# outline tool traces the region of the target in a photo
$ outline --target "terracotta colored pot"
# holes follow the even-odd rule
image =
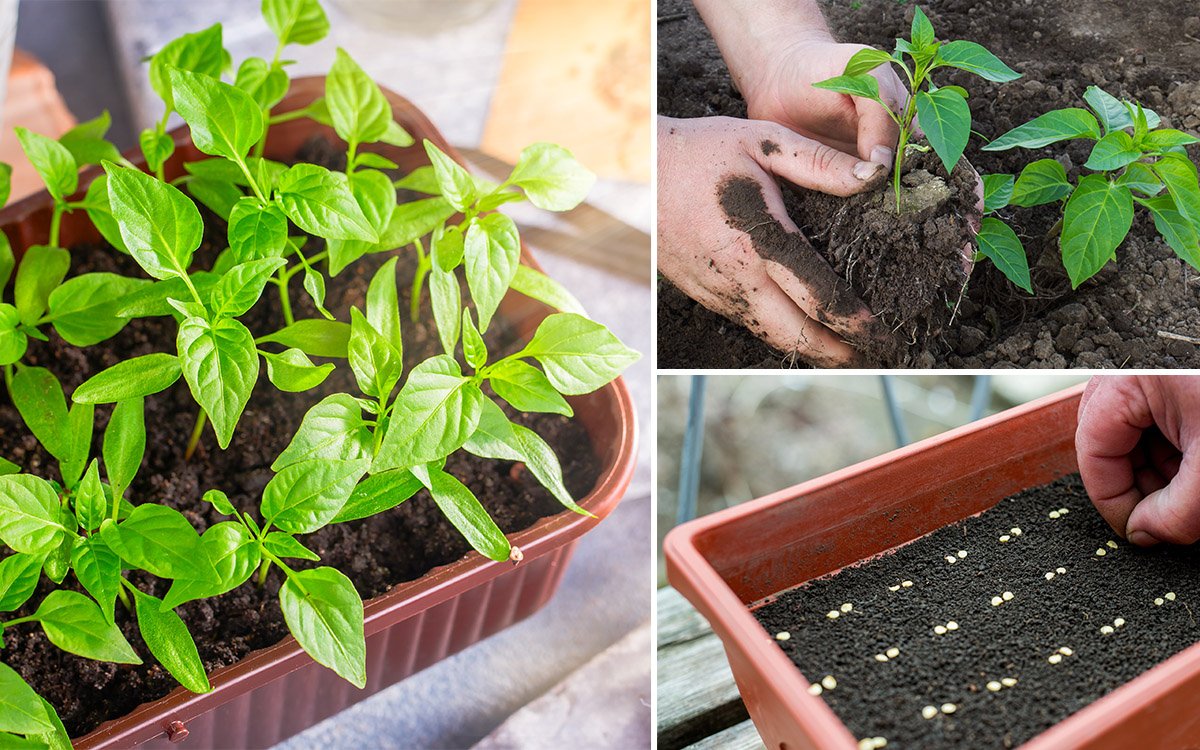
[[[823,700],[806,692],[810,684],[753,616],[752,608],[767,597],[883,552],[985,510],[1018,491],[1055,480],[1077,470],[1074,442],[1080,386],[773,494],[687,523],[671,531],[664,543],[669,582],[705,616],[723,642],[741,695],[767,747],[780,750],[855,750],[856,739]],[[1128,749],[1192,750],[1200,747],[1200,713],[1196,709],[1200,686],[1200,645],[1193,645],[1071,716],[1024,745],[1025,750]]]
[[[194,747],[243,748],[270,746],[305,729],[383,689],[537,612],[555,593],[580,536],[595,526],[614,509],[628,487],[635,467],[637,428],[631,395],[621,378],[592,394],[569,399],[604,466],[595,489],[579,503],[597,517],[591,519],[565,510],[509,537],[525,553],[522,563],[493,562],[473,552],[365,603],[368,685],[362,692],[312,661],[291,637],[210,675],[213,692],[199,696],[180,688],[163,699],[142,706],[123,718],[109,722],[74,743],[81,750],[170,746],[169,737]],[[461,163],[462,159],[413,103],[385,89],[396,119],[416,138],[415,146],[402,149],[381,144],[375,149],[408,170],[429,162],[420,141],[428,139]],[[53,200],[44,191],[0,211],[0,224],[18,253],[47,239]],[[315,134],[340,144],[333,130],[303,118],[271,127],[265,156],[286,160]],[[499,313],[529,336],[551,309],[515,293],[505,298]],[[324,77],[298,78],[276,112],[302,108],[324,93]],[[63,217],[60,239],[65,247],[100,238],[83,211]],[[165,169],[168,179],[183,173],[182,162],[206,157],[194,148],[184,127],[172,132],[177,150]],[[101,170],[93,167],[81,173],[81,192]],[[145,166],[139,151],[125,154],[134,164]],[[523,246],[522,262],[538,266]]]

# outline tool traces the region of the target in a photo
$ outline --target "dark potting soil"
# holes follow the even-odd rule
[[[984,513],[940,530],[889,553],[787,592],[754,613],[769,633],[789,632],[790,639],[776,642],[814,684],[831,674],[837,686],[820,694],[857,738],[885,736],[889,748],[1012,748],[1026,741],[1200,639],[1200,548],[1142,550],[1119,540],[1092,507],[1077,474],[1015,495]],[[987,684],[1015,677],[1017,684],[994,691]],[[899,654],[883,663],[874,656],[898,647]],[[953,621],[958,627],[938,635],[933,629]],[[939,709],[931,719],[922,715],[927,705]],[[1062,507],[1070,512],[1055,519],[1049,515]],[[942,713],[942,704],[954,704],[954,713]]]
[[[1020,236],[1029,257],[1035,291],[1033,297],[1014,287],[987,261],[977,264],[951,323],[941,326],[941,334],[914,341],[901,328],[896,335],[906,365],[957,367],[1125,367],[1168,368],[1200,366],[1200,347],[1159,333],[1200,337],[1200,275],[1180,261],[1157,235],[1151,220],[1140,211],[1115,263],[1072,292],[1052,229],[1057,217],[1054,205],[1029,209],[1005,209],[1000,215]],[[965,0],[927,0],[922,3],[940,37],[980,42],[1025,76],[1014,83],[993,84],[958,71],[946,71],[939,83],[968,87],[974,128],[992,138],[1046,111],[1081,105],[1085,87],[1095,84],[1120,97],[1135,99],[1156,110],[1168,126],[1200,133],[1200,10],[1192,0],[1146,0],[1131,17],[1127,5],[1115,0],[1082,0],[1066,3],[1001,0],[984,4]],[[746,109],[709,34],[689,0],[659,0],[658,101],[660,114],[679,117],[746,116]],[[659,366],[671,368],[794,367],[795,358],[766,346],[744,328],[696,304],[663,279],[659,279]],[[891,49],[897,36],[907,36],[912,4],[883,0],[822,0],[821,6],[837,39]],[[982,152],[975,137],[966,152],[977,172],[1014,174],[1038,158],[1059,158],[1073,180],[1083,173],[1090,145],[1079,140],[1034,151]],[[831,214],[818,204],[840,202],[785,189],[790,215],[835,267],[841,265],[829,231]],[[858,294],[872,298],[868,283],[886,283],[887,257],[845,272]],[[935,274],[924,283],[945,293],[951,286]],[[901,245],[912,229],[905,227],[894,230]],[[886,306],[873,309],[886,318]],[[936,266],[938,247],[928,267]],[[909,274],[903,266],[890,273]],[[843,223],[844,236],[855,237]]]
[[[181,510],[200,532],[225,519],[199,498],[208,488],[222,488],[239,509],[256,511],[262,490],[273,475],[269,466],[288,443],[307,409],[329,393],[357,392],[352,373],[342,360],[322,386],[297,395],[276,390],[262,373],[228,450],[220,451],[209,428],[191,462],[182,457],[198,411],[184,381],[146,400],[147,449],[145,460],[128,494],[134,503],[159,502]],[[21,673],[31,686],[55,706],[71,736],[78,737],[144,703],[163,697],[179,686],[146,650],[131,614],[119,606],[116,621],[146,664],[135,667],[96,662],[72,656],[53,646],[35,624],[6,630],[0,659]],[[365,601],[467,554],[470,548],[423,491],[393,510],[373,518],[329,527],[301,540],[322,558],[320,563],[293,561],[295,567],[333,566],[348,575]],[[253,651],[280,642],[288,633],[276,598],[282,579],[274,568],[265,587],[249,583],[217,599],[186,604],[177,610],[190,628],[208,672],[235,663]],[[511,462],[478,459],[460,452],[449,459],[445,468],[469,486],[506,534],[564,510],[524,468]],[[83,350],[67,345],[48,327],[49,343],[31,341],[26,363],[48,367],[58,376],[68,394],[85,379],[122,359],[158,351],[174,351],[175,322],[169,317],[135,320],[110,341]],[[519,415],[506,408],[510,418],[537,431],[559,455],[569,491],[582,498],[594,487],[601,468],[583,425],[558,415]],[[421,323],[413,324],[407,314],[415,256],[401,251],[398,276],[406,369],[441,351],[426,293],[421,305]],[[57,464],[29,433],[6,395],[0,403],[0,453],[30,473],[57,479]],[[326,306],[340,320],[347,320],[351,305],[361,308],[370,279],[389,255],[367,256],[329,281]],[[144,277],[134,261],[105,244],[72,248],[72,275],[99,270]],[[243,321],[257,336],[284,326],[278,295],[271,286]],[[198,266],[208,268],[223,245],[224,223],[206,212],[206,238],[197,254]],[[515,330],[498,318],[485,336],[495,357],[519,347]],[[291,296],[296,319],[320,316],[296,281]],[[300,154],[305,161],[335,165],[336,154],[319,140]],[[98,457],[110,407],[97,408],[93,455]],[[131,579],[149,593],[162,597],[168,586],[151,576],[135,575]],[[51,588],[45,583],[16,617],[31,613]]]

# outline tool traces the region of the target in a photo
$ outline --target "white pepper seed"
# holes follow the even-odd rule
[[[836,619],[840,616],[840,612],[836,610],[831,610],[826,615],[828,619]]]
[[[900,587],[899,585],[888,586],[889,591],[890,591],[894,592],[899,591]]]
[[[1069,509],[1064,507],[1065,508],[1060,508],[1059,511],[1060,515],[1065,515],[1069,513]]]
[[[936,625],[934,629],[935,634],[942,635],[947,632],[947,628],[942,625]]]
[[[931,705],[927,705],[921,710],[922,717],[928,720],[934,718],[938,713],[937,707]]]
[[[808,693],[812,695],[817,696],[821,695],[823,691],[822,685],[818,683],[815,683],[810,685],[808,689]]]
[[[1014,594],[1010,591],[1006,591],[1001,594],[1003,601],[1009,601],[1014,598]]]
[[[859,741],[857,746],[859,750],[875,750],[876,747],[874,738],[864,738]]]
[[[1160,597],[1158,597],[1154,599],[1154,604],[1157,606],[1162,606],[1164,603],[1164,599]]]
[[[1105,635],[1112,634],[1114,630],[1113,626],[1105,625],[1100,628],[1100,633]]]
[[[1173,592],[1169,592],[1164,595],[1166,599],[1170,601],[1174,601],[1176,598],[1176,594]]]
[[[887,746],[887,739],[881,736],[874,737],[874,750],[881,750]]]
[[[1118,548],[1118,544],[1114,540],[1110,540],[1106,542],[1106,546],[1107,546],[1112,549],[1116,549]]]
[[[1114,627],[1119,628],[1125,625],[1126,623],[1125,619],[1119,617],[1114,620]]]
[[[997,692],[1001,690],[1002,686],[1000,682],[996,681],[989,681],[986,686],[989,691],[993,692]]]
[[[991,606],[999,606],[1004,602],[1000,596],[993,596],[991,600]]]
[[[1044,574],[1044,576],[1046,580],[1051,580],[1055,577],[1055,573],[1053,572],[1048,572]]]
[[[786,631],[782,631],[775,634],[775,639],[779,641],[786,641],[790,639],[790,633]]]
[[[1060,518],[1060,514],[1059,511],[1055,510],[1054,511],[1050,511],[1048,515],[1050,519],[1056,519]]]
[[[1068,647],[1060,647],[1058,651],[1064,656],[1073,656],[1073,650]]]
[[[874,654],[874,659],[878,662],[888,662],[888,657],[884,654],[880,653],[875,655]]]
[[[1013,527],[1009,532],[1014,536],[1019,536],[1023,534],[1022,530],[1018,527]]]
[[[941,707],[942,713],[947,714],[953,714],[957,710],[957,706],[952,703],[944,703]]]
[[[953,631],[958,629],[960,627],[956,621],[949,621],[946,625],[947,630]]]
[[[1002,685],[1006,687],[1012,687],[1016,685],[1018,681],[1016,678],[1010,677],[1006,677],[1001,679]]]
[[[956,562],[957,558],[951,555],[946,555],[945,559],[948,564],[953,564]]]
[[[900,651],[898,647],[891,647],[886,652],[886,656],[889,658],[895,658],[899,655]]]
[[[840,608],[841,612],[848,613],[852,611],[853,607],[852,603],[843,603]]]
[[[1058,567],[1060,568],[1056,568],[1056,573],[1062,575],[1060,574],[1065,574],[1067,573],[1067,569],[1063,567]]]
[[[1048,659],[1050,664],[1059,664],[1062,660],[1062,655],[1060,654],[1056,653],[1051,655]]]
[[[910,580],[904,580],[906,581],[902,581],[901,586],[905,588],[908,588],[913,586],[913,582]]]
[[[964,559],[968,556],[968,552],[965,550],[958,550],[957,555],[960,559]]]
[[[1105,549],[1103,548],[1098,548],[1095,553],[1096,556],[1104,556],[1107,554]]]
[[[1007,542],[1011,539],[1010,535],[1006,534],[999,536],[999,540],[1002,544]]]
[[[831,675],[826,675],[821,681],[822,686],[827,690],[834,690],[837,686],[837,682],[835,678]]]

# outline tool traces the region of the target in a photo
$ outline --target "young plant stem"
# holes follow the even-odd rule
[[[4,367],[3,374],[5,385],[11,400],[12,396],[13,365],[9,364]]]
[[[207,413],[202,408],[198,414],[194,428],[185,451],[184,457],[185,461],[190,461],[200,441],[204,428],[207,423]]]
[[[268,559],[264,559],[260,567],[257,582],[259,587],[265,586],[270,568],[272,562]]]
[[[131,612],[133,611],[133,604],[123,588],[127,587],[134,590],[134,586],[123,577],[121,577],[122,587],[117,590],[118,597],[127,610]]]
[[[288,274],[281,277],[276,277],[275,282],[279,291],[281,309],[285,320],[286,325],[292,325],[295,321],[289,294],[289,281],[292,275]]]
[[[419,239],[414,242],[418,255],[418,266],[414,275],[412,291],[410,298],[410,315],[413,323],[417,323],[419,319],[420,301],[424,280],[430,269],[431,265],[427,255],[424,250],[423,244]]]
[[[59,241],[61,220],[65,207],[64,202],[56,201],[53,207],[51,222],[49,232],[48,244],[53,247],[59,247]]]

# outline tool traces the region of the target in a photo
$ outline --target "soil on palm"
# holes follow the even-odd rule
[[[754,612],[769,634],[788,632],[789,639],[775,642],[812,683],[832,674],[837,686],[820,695],[857,738],[884,736],[892,748],[1014,748],[1200,639],[1195,612],[1200,603],[1200,548],[1138,549],[1118,540],[1092,507],[1077,474],[1009,497],[980,515],[942,529],[884,555],[781,594]],[[941,710],[945,703],[955,707],[951,714]]]

